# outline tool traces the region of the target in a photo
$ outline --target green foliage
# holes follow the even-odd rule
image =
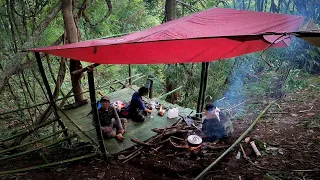
[[[299,90],[307,88],[309,85],[309,83],[307,79],[311,76],[309,75],[311,74],[303,72],[300,70],[295,70],[291,71],[288,77],[287,82],[285,88],[286,91],[289,92],[295,92]]]

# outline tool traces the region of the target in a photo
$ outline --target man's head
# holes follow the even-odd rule
[[[147,88],[145,86],[141,87],[138,91],[140,96],[143,96],[147,95],[148,92],[148,88]]]
[[[110,99],[106,96],[102,96],[104,97],[101,97],[100,101],[102,105],[102,108],[106,109],[109,108],[110,104]]]
[[[207,104],[204,109],[205,110],[205,114],[207,117],[209,111],[210,112],[211,112],[216,109],[216,106],[212,104]]]

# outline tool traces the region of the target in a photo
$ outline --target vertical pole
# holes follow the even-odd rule
[[[205,65],[205,70],[203,82],[202,98],[201,107],[200,109],[202,110],[204,107],[205,100],[206,90],[207,84],[208,74],[209,64],[210,66],[209,62],[206,62]]]
[[[200,113],[202,111],[201,106],[202,95],[203,93],[202,94],[203,90],[203,80],[205,72],[205,64],[206,63],[202,62],[201,75],[200,82],[200,86],[198,99],[197,104],[197,113]],[[197,117],[201,117],[201,115],[199,114],[197,114]]]
[[[129,83],[130,87],[132,85],[132,81],[131,74],[132,76],[131,69],[131,65],[129,63],[128,67],[129,75]]]
[[[150,80],[149,94],[149,98],[152,99],[153,97],[153,81],[150,77],[149,81]]]
[[[100,120],[98,116],[98,112],[96,102],[96,94],[94,80],[93,72],[92,70],[88,70],[87,72],[88,76],[88,80],[90,96],[93,119],[93,122],[95,127],[98,140],[101,153],[102,153],[103,158],[106,158],[106,152],[103,139],[102,133],[100,129]]]
[[[39,69],[40,73],[41,76],[47,92],[49,97],[50,103],[51,106],[53,107],[55,116],[58,118],[58,122],[62,129],[65,129],[65,127],[62,121],[61,121],[59,116],[57,112],[56,104],[55,104],[52,92],[47,78],[44,70],[40,54],[39,52],[35,52],[35,55]],[[67,131],[64,131],[64,132],[65,137],[69,136],[68,135]]]

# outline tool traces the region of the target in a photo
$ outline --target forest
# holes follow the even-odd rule
[[[68,44],[94,39],[104,39],[118,37],[140,31],[198,12],[213,8],[225,8],[302,16],[306,19],[300,30],[319,29],[320,23],[320,0],[103,0],[0,0],[1,21],[0,86],[0,157],[5,171],[39,165],[39,162],[57,161],[64,160],[63,154],[70,158],[85,156],[94,150],[78,138],[74,138],[69,135],[64,142],[60,144],[62,134],[66,135],[62,122],[55,119],[57,115],[54,107],[50,105],[50,98],[44,83],[34,54],[26,50],[37,47]],[[281,144],[287,142],[287,152],[280,157],[269,155],[261,161],[260,166],[254,163],[230,162],[227,159],[205,178],[244,179],[313,179],[320,176],[319,166],[320,158],[319,149],[320,111],[320,48],[299,38],[293,38],[291,45],[285,48],[276,48],[232,58],[209,62],[207,84],[204,103],[212,103],[228,113],[235,129],[234,137],[222,143],[229,145],[242,133],[269,102],[276,102],[276,106],[272,108],[271,113],[263,115],[264,120],[258,126],[252,136],[262,143],[266,142],[278,144],[277,148],[281,149]],[[102,162],[95,159],[58,167],[52,170],[42,170],[14,175],[3,175],[0,171],[0,178],[9,179],[13,177],[24,179],[46,179],[56,173],[60,174],[55,178],[82,179],[94,178],[99,179],[191,179],[195,177],[217,157],[220,151],[213,151],[207,159],[198,163],[188,157],[186,161],[181,156],[179,160],[168,164],[161,165],[160,161],[169,161],[168,152],[159,152],[153,147],[152,155],[140,155],[122,166],[117,158]],[[94,73],[96,90],[104,94],[110,94],[133,84],[139,86],[145,85],[148,78],[153,78],[153,96],[158,97],[178,88],[178,90],[165,97],[166,102],[194,110],[197,108],[202,68],[202,63],[174,63],[176,64],[102,65],[97,67]],[[91,65],[90,63],[41,53],[42,62],[54,100],[58,108],[81,106],[83,102],[90,103],[88,78],[86,73],[73,74],[72,72]],[[38,151],[33,151],[26,159],[25,166],[17,165],[19,160],[11,156],[31,150],[33,146],[16,147],[40,138],[47,139],[41,144],[36,144]],[[276,172],[266,169],[264,162],[272,161],[271,170],[283,167],[275,164],[284,162],[283,171]],[[301,163],[289,163],[299,151],[306,151],[307,156],[300,155]],[[113,177],[110,168],[115,168],[120,177]],[[51,148],[45,144],[60,142]],[[283,140],[276,142],[272,141],[275,137]],[[307,167],[306,171],[294,168]],[[298,146],[307,146],[308,150],[302,149]],[[233,153],[228,159],[235,158]],[[272,128],[279,128],[272,133]],[[290,130],[289,123],[294,125]],[[93,167],[101,168],[92,171]],[[184,160],[185,164],[177,163]],[[289,145],[295,146],[290,150]],[[252,171],[248,172],[245,167]]]

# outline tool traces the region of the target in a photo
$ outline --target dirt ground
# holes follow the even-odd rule
[[[249,144],[243,142],[241,143],[246,153],[250,160],[245,159],[242,154],[240,159],[236,159],[237,152],[241,151],[239,144],[203,177],[203,179],[269,179],[273,180],[282,179],[320,179],[320,97],[318,93],[309,89],[298,92],[294,94],[289,94],[269,110],[247,136],[254,140],[261,152],[262,156],[257,157]],[[111,179],[126,179],[130,180],[143,179],[193,179],[212,162],[223,153],[225,149],[215,150],[202,150],[200,154],[191,156],[189,150],[179,149],[165,144],[158,149],[153,149],[149,147],[142,149],[140,154],[124,164],[117,156],[110,158],[106,161],[96,158],[87,159],[82,161],[56,167],[12,175],[6,175],[0,176],[0,179]],[[259,101],[249,107],[245,116],[233,121],[235,130],[232,137],[219,142],[214,146],[221,146],[230,145],[246,130],[261,111],[269,104],[263,101]],[[38,155],[31,155],[26,159],[16,159],[9,161],[0,162],[2,170],[28,166],[45,161]],[[71,157],[75,154],[79,155],[88,153],[89,149],[74,150],[73,149],[59,149],[51,150],[49,160],[58,159],[67,156]]]

